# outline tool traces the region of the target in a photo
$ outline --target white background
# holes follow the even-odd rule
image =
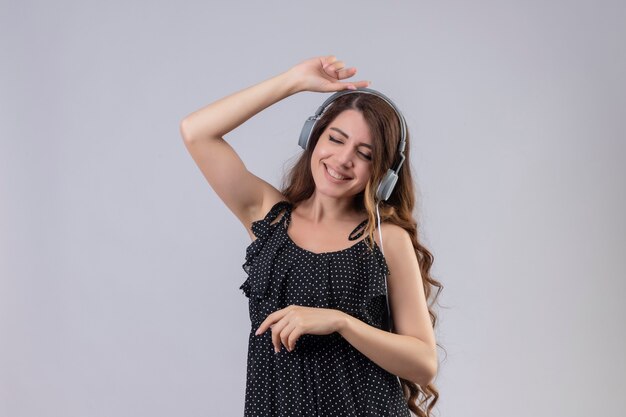
[[[420,239],[434,254],[433,276],[444,284],[438,311],[439,374],[435,382],[441,395],[435,412],[441,416],[621,416],[626,406],[625,387],[626,163],[626,3],[619,1],[381,1],[251,2],[1,1],[0,22],[0,416],[9,417],[243,416],[249,322],[247,300],[238,288],[247,276],[241,267],[250,240],[243,227],[207,184],[185,148],[178,130],[181,118],[210,102],[271,77],[310,57],[333,54],[359,70],[353,80],[372,80],[372,86],[392,98],[405,114],[412,137],[412,166],[418,194]],[[280,101],[226,136],[250,171],[279,187],[285,166],[299,155],[298,136],[303,122],[329,95],[305,92]]]

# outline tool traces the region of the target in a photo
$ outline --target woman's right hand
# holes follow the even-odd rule
[[[348,89],[353,89],[370,86],[370,81],[364,81],[340,82],[342,80],[354,76],[357,70],[353,67],[348,68],[344,66],[344,62],[339,60],[333,55],[329,55],[308,59],[290,68],[288,72],[292,77],[298,91],[327,92],[333,92]]]

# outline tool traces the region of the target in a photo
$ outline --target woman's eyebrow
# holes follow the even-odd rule
[[[349,136],[344,132],[338,128],[334,127],[330,127],[329,129],[334,130],[345,136],[345,137],[349,139]],[[357,145],[361,146],[365,146],[371,149],[372,149],[372,146],[366,143],[361,142]]]

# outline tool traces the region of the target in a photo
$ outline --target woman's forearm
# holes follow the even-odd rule
[[[436,352],[424,342],[412,336],[395,334],[374,327],[344,312],[345,316],[341,322],[337,331],[349,343],[367,357],[382,368],[395,375],[423,386],[431,382],[437,372],[437,363]]]
[[[278,75],[220,99],[192,113],[183,119],[181,123],[181,132],[184,138],[188,140],[200,138],[207,138],[222,137],[261,111],[275,103],[299,91],[293,76],[289,70]]]

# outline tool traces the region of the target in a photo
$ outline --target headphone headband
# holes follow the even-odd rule
[[[404,151],[405,140],[406,136],[406,123],[404,117],[401,112],[393,102],[393,101],[379,91],[363,87],[355,90],[342,90],[335,93],[324,101],[324,102],[316,111],[315,115],[319,118],[330,104],[338,98],[344,95],[358,93],[362,93],[374,95],[382,99],[391,107],[392,107],[400,121],[401,129],[401,150]]]

